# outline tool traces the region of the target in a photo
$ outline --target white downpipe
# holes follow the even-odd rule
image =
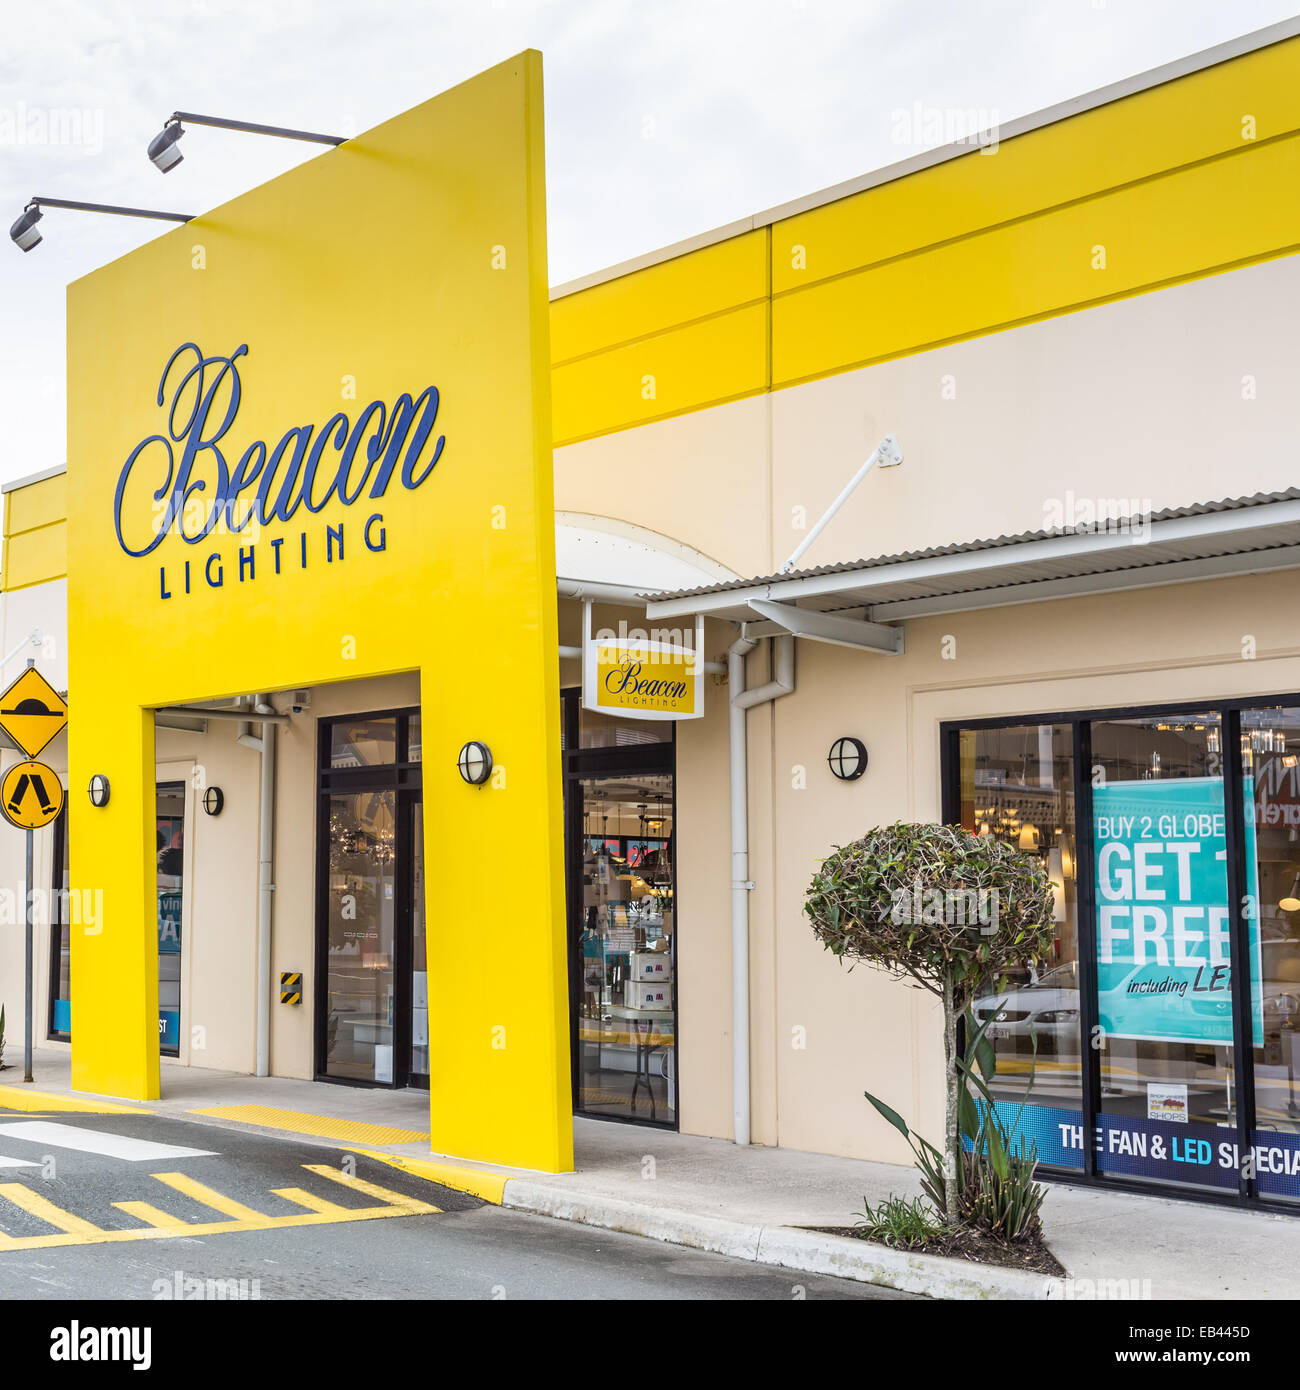
[[[272,958],[274,829],[276,780],[277,724],[262,720],[260,736],[252,736],[249,723],[240,723],[236,742],[259,751],[260,756],[257,947],[256,1022],[256,1059],[255,1074],[260,1077],[269,1076],[269,1047],[270,1015],[273,989]],[[257,697],[251,716],[276,714],[266,694]]]
[[[773,680],[752,690],[745,690],[745,657],[758,645],[755,639],[740,637],[728,648],[730,811],[732,880],[731,887],[732,1025],[733,1040],[733,1135],[736,1145],[749,1145],[751,1138],[749,929],[749,894],[755,886],[749,877],[748,820],[747,710],[792,692],[795,684],[794,637],[786,635],[773,639]]]

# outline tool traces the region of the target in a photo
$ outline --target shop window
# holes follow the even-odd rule
[[[337,720],[330,727],[329,765],[331,769],[344,769],[380,765],[393,764],[397,757],[397,718],[356,717]]]
[[[156,807],[156,875],[155,888],[158,965],[158,1031],[160,1052],[171,1057],[179,1054],[182,929],[182,910],[184,887],[184,783],[158,785]],[[67,815],[66,808],[55,823],[51,908],[50,989],[48,1035],[55,1040],[71,1039],[71,911]]]
[[[674,897],[674,806],[672,774],[611,774],[580,777],[569,793],[581,799],[581,928],[578,939],[577,1058],[576,1109],[589,1115],[675,1125],[677,1116],[676,1061],[676,917]]]
[[[1300,724],[1300,701],[1287,697],[1268,702],[1064,717],[1052,723],[946,729],[944,737],[948,813],[975,834],[993,834],[1043,858],[1057,890],[1057,932],[1051,969],[975,1006],[994,1031],[999,1103],[1009,1104],[1025,1064],[1022,1047],[1010,1048],[1010,1039],[1031,1032],[1034,1079],[1021,1126],[1046,1166],[1083,1170],[1086,1180],[1136,1182],[1163,1190],[1278,1203],[1300,1202]],[[1066,1039],[1043,1034],[1044,1013],[1070,1033]]]
[[[1247,848],[1252,849],[1258,899],[1257,943],[1252,951],[1250,1005],[1258,1025],[1252,1042],[1255,1124],[1253,1139],[1259,1152],[1258,1183],[1261,1194],[1276,1200],[1300,1201],[1300,1171],[1300,1159],[1291,1158],[1300,1135],[1300,709],[1278,707],[1243,711],[1241,721],[1243,799],[1248,821]]]
[[[588,709],[579,705],[579,746],[583,749],[600,749],[672,743],[674,723],[669,720],[631,720]]]
[[[66,806],[55,821],[50,924],[51,933],[48,1037],[68,1041],[71,1030],[71,970],[69,890],[68,818]]]
[[[996,1072],[991,1089],[998,1099],[1015,1108],[1026,1099],[1034,1106],[1061,1109],[1074,1119],[1080,1107],[1082,1094],[1078,911],[1073,730],[1069,724],[1028,724],[960,732],[960,810],[962,826],[976,835],[996,837],[1039,859],[1052,881],[1055,936],[1050,959],[1015,973],[1002,989],[993,981],[971,1007],[994,1047]]]
[[[158,970],[159,1040],[161,1053],[174,1056],[179,1054],[181,1005],[182,915],[185,864],[184,837],[185,786],[181,783],[158,785],[156,810],[157,874],[156,881]]]
[[[1216,711],[1093,722],[1091,726],[1093,843],[1095,859],[1101,1146],[1097,1155],[1098,1171],[1180,1184],[1221,1185],[1221,1170],[1216,1163],[1180,1163],[1163,1171],[1151,1163],[1151,1143],[1136,1144],[1135,1135],[1178,1143],[1178,1153],[1216,1148],[1223,1127],[1235,1124],[1234,1027],[1228,946],[1228,889],[1221,719]],[[1136,1124],[1110,1124],[1110,1115]],[[1142,1121],[1166,1122],[1151,1131]]]
[[[412,763],[422,762],[422,719],[420,713],[413,713],[407,719],[407,744],[406,761]]]

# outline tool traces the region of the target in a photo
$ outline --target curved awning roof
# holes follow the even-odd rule
[[[705,587],[737,580],[737,575],[709,557],[665,535],[613,519],[563,512],[556,515],[556,572],[562,593],[567,588],[626,590],[629,600],[650,592]]]

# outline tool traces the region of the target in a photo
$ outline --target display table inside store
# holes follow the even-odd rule
[[[674,1016],[671,1012],[640,1009],[624,1005],[611,1005],[610,1016],[627,1024],[635,1047],[635,1074],[630,1097],[631,1109],[636,1110],[638,1090],[643,1083],[649,1096],[651,1121],[656,1118],[656,1100],[651,1082],[650,1061],[654,1051],[673,1045],[672,1031],[661,1032],[658,1025],[665,1022],[671,1028]]]

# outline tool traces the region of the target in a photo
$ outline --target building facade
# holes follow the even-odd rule
[[[460,666],[399,658],[349,679],[336,664],[301,662],[297,681],[240,679],[217,662],[205,687],[181,679],[135,699],[157,726],[148,872],[157,875],[158,936],[129,968],[156,973],[159,1039],[184,1064],[379,1085],[431,1084],[435,1150],[562,1168],[569,1101],[577,1113],[828,1153],[909,1162],[900,1138],[860,1098],[868,1087],[928,1134],[942,1125],[941,1034],[930,998],[874,971],[844,971],[812,938],[801,900],[819,859],[876,823],[945,819],[1040,855],[1058,891],[1054,958],[976,1004],[996,1043],[1000,1095],[1023,1112],[1045,1163],[1067,1176],[1283,1206],[1300,1195],[1300,1110],[1294,1044],[1300,1012],[1300,494],[1294,474],[1300,354],[1288,309],[1300,300],[1300,28],[1283,25],[1007,127],[982,144],[944,149],[550,292],[549,334],[555,569],[521,564],[556,594],[543,638],[555,794],[478,830],[470,876],[447,889],[448,858],[425,818],[439,802],[440,836],[466,812],[456,750],[471,738],[498,748],[503,706],[448,714],[429,693]],[[77,551],[62,542],[71,467],[6,492],[3,651],[39,627],[56,685]],[[586,707],[582,674],[599,633],[691,645],[700,630],[705,664],[692,717],[649,720]],[[54,922],[42,935],[40,1020],[78,1051],[81,988],[74,929]],[[72,721],[112,663],[110,641],[78,660],[82,632],[110,623],[146,630],[112,585],[86,586],[88,606],[70,632]],[[527,1051],[495,1103],[533,1102],[505,1123],[464,1107],[463,1087],[492,1079],[494,1007],[540,999],[496,1052]],[[258,962],[260,752],[258,712],[275,721],[271,960]],[[98,734],[72,762],[71,829],[42,832],[37,874],[54,884],[91,815],[81,784],[103,759]],[[386,580],[465,598],[464,564],[400,555]],[[871,472],[797,561],[785,564],[884,435],[900,441],[902,464]],[[462,662],[493,637],[512,661],[537,628],[488,635],[484,610],[457,632]],[[525,922],[541,957],[554,947],[552,976],[519,959],[513,938]],[[279,972],[302,975],[302,1004],[279,1005]],[[548,871],[564,886],[565,909],[548,916]],[[158,660],[177,660],[175,635],[153,633]],[[203,795],[222,789],[222,813],[204,814]],[[482,1010],[450,1000],[485,990]],[[269,1037],[259,1058],[259,991]]]

